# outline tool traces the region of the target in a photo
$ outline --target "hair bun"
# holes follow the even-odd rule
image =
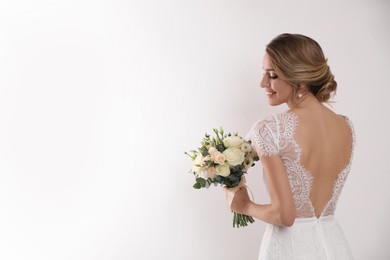
[[[331,72],[329,66],[326,65],[326,68],[325,72],[319,80],[318,80],[310,85],[310,90],[316,97],[320,102],[328,102],[331,97],[331,96],[335,95],[337,88],[337,83],[334,79],[334,75]]]

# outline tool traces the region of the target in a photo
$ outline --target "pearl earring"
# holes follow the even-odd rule
[[[299,98],[301,98],[303,96],[302,93],[298,93],[297,96]]]

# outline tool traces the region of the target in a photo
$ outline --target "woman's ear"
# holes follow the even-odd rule
[[[302,82],[300,83],[299,84],[299,91],[304,93],[308,91],[309,91],[309,87],[307,83],[308,82]]]

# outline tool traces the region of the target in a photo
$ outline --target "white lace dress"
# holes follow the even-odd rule
[[[300,160],[302,152],[298,144],[294,139],[294,133],[297,126],[297,116],[291,112],[283,112],[285,113],[276,114],[255,123],[247,137],[260,155],[279,155],[283,161],[293,195],[297,213],[297,217],[294,223],[291,227],[284,227],[268,224],[267,225],[260,248],[259,260],[268,260],[272,259],[289,260],[317,260],[328,259],[340,260],[353,259],[349,247],[342,230],[333,215],[335,211],[337,202],[350,169],[355,139],[352,123],[346,116],[345,119],[350,127],[353,141],[351,155],[349,162],[346,166],[338,175],[333,187],[333,192],[331,198],[319,217],[317,218],[309,196],[313,178],[309,172],[301,165]]]

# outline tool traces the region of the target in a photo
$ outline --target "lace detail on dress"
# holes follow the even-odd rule
[[[332,196],[330,200],[324,209],[322,215],[325,216],[334,214],[339,196],[340,196],[341,192],[347,178],[348,174],[350,171],[353,155],[355,143],[355,135],[353,125],[351,121],[346,117],[345,118],[350,128],[352,137],[352,148],[350,156],[349,162],[347,165],[338,176],[333,188],[333,192]]]
[[[300,164],[302,152],[294,137],[298,122],[297,116],[291,112],[283,112],[285,113],[276,114],[263,120],[256,122],[249,133],[247,139],[251,140],[253,146],[259,155],[265,156],[276,155],[280,156],[285,167],[296,207],[297,217],[315,217],[315,211],[310,199],[311,186],[313,182],[313,176]],[[321,215],[330,215],[334,213],[336,207],[337,201],[350,169],[352,158],[351,152],[351,158],[348,164],[339,174],[334,185],[331,198],[325,207]],[[354,147],[354,134],[352,124],[346,117],[346,120],[350,126],[353,139],[352,151]]]
[[[271,118],[267,118],[263,120],[256,122],[252,128],[246,139],[251,140],[252,144],[259,155],[264,156],[268,156],[272,155],[279,154],[278,137],[274,134],[277,133],[276,126]]]

